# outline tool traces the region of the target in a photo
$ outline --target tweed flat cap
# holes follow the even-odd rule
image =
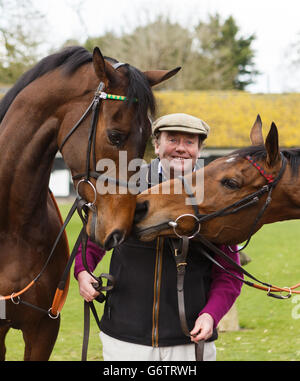
[[[194,116],[183,113],[175,113],[171,114],[165,115],[159,118],[153,123],[152,128],[152,133],[160,131],[172,131],[185,132],[193,134],[199,134],[207,136],[209,132],[210,128],[204,121]]]

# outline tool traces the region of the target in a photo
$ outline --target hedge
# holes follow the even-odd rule
[[[157,91],[155,93],[157,104],[157,117],[170,113],[179,113],[184,112],[199,117],[208,123],[211,128],[210,136],[206,141],[206,147],[242,147],[250,144],[249,131],[259,113],[263,122],[263,132],[266,137],[270,126],[273,120],[279,129],[279,142],[282,147],[296,147],[300,146],[300,94],[296,93],[286,94],[252,94],[245,92],[231,91]],[[148,144],[147,151],[151,147]]]
[[[256,118],[257,114],[260,114],[263,124],[263,134],[266,136],[273,120],[277,126],[279,131],[279,139],[281,147],[292,147],[300,145],[300,94],[252,94],[245,92],[232,91],[228,92],[192,91],[168,91],[164,92],[160,91],[155,93],[158,108],[157,117],[165,114],[182,112],[194,115],[206,121],[211,128],[211,132],[209,137],[206,142],[206,147],[242,147],[250,144],[249,132]]]

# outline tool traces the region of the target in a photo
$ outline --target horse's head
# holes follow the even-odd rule
[[[252,128],[250,135],[252,146],[238,150],[228,156],[217,159],[186,178],[186,183],[191,183],[188,189],[192,189],[196,200],[199,195],[199,188],[203,187],[204,197],[196,203],[196,207],[191,205],[191,192],[185,188],[181,194],[174,194],[175,185],[182,182],[177,179],[170,182],[170,195],[154,194],[159,192],[153,188],[139,195],[137,199],[138,203],[148,202],[148,208],[146,216],[137,223],[137,232],[141,239],[146,240],[154,239],[158,235],[174,235],[174,231],[180,235],[191,235],[200,229],[197,219],[190,215],[195,215],[198,208],[201,225],[201,234],[215,243],[231,244],[243,242],[250,235],[252,227],[254,234],[264,223],[273,222],[287,218],[285,204],[280,202],[284,186],[281,177],[283,173],[281,156],[278,144],[278,130],[273,122],[265,142],[263,141],[261,118],[258,116]],[[272,190],[272,202],[256,222],[257,217],[264,207],[273,182],[277,185]],[[204,181],[197,183],[197,176]],[[156,187],[162,189],[163,183]],[[225,210],[221,210],[229,206],[233,206]],[[270,213],[271,207],[274,214]],[[177,221],[177,226],[173,223]],[[196,183],[197,188],[193,187]]]
[[[82,87],[81,94],[70,102],[69,112],[65,113],[58,139],[58,143],[64,158],[71,170],[75,187],[79,195],[85,199],[89,205],[87,231],[89,235],[93,237],[108,250],[120,243],[130,231],[133,219],[136,202],[136,193],[129,191],[132,184],[130,180],[139,166],[127,166],[134,159],[142,159],[151,130],[150,120],[148,115],[154,112],[155,102],[151,87],[175,75],[180,68],[169,71],[162,70],[142,72],[127,64],[122,64],[113,59],[103,57],[99,49],[95,47],[92,59],[92,65],[82,66],[78,72],[78,87]],[[72,128],[94,97],[94,101],[87,116],[83,118],[75,132]]]

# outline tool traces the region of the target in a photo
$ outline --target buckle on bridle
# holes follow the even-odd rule
[[[17,301],[15,301],[14,296],[15,293],[13,292],[10,297],[11,300],[13,304],[17,305],[20,304],[20,296],[17,296]]]
[[[267,184],[263,186],[262,189],[263,190],[267,192],[267,190],[268,192],[270,187],[269,184]]]
[[[96,92],[96,95],[100,96],[98,97],[102,99],[107,99],[107,93],[106,93],[102,91],[100,92]]]
[[[50,307],[48,311],[46,312],[48,312],[48,316],[52,319],[54,320],[58,318],[60,314],[60,312],[56,312],[58,313],[55,315],[53,315],[51,311],[52,307]]]

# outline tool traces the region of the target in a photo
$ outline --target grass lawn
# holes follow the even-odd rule
[[[300,360],[300,296],[294,296],[290,299],[280,300],[268,297],[265,292],[253,289],[244,285],[241,294],[236,303],[239,317],[240,330],[235,332],[221,332],[216,343],[218,361],[279,361]],[[245,268],[261,280],[280,286],[292,286],[300,281],[300,256],[298,252],[298,236],[300,229],[300,221],[289,221],[264,226],[253,238],[245,252],[253,259]],[[79,295],[77,283],[72,273],[69,294],[61,315],[61,326],[57,341],[50,360],[57,361],[79,361],[81,357],[81,351],[83,331],[83,301]],[[23,345],[22,336],[19,331],[11,330],[7,337],[7,360],[23,360]],[[101,348],[96,323],[91,315],[91,327],[88,356],[88,360],[102,360]],[[67,229],[70,247],[74,244],[81,227],[79,217],[74,216]],[[95,271],[97,275],[108,270],[110,256],[108,253]],[[60,205],[63,218],[65,217],[70,205]],[[103,306],[96,302],[100,317]]]

